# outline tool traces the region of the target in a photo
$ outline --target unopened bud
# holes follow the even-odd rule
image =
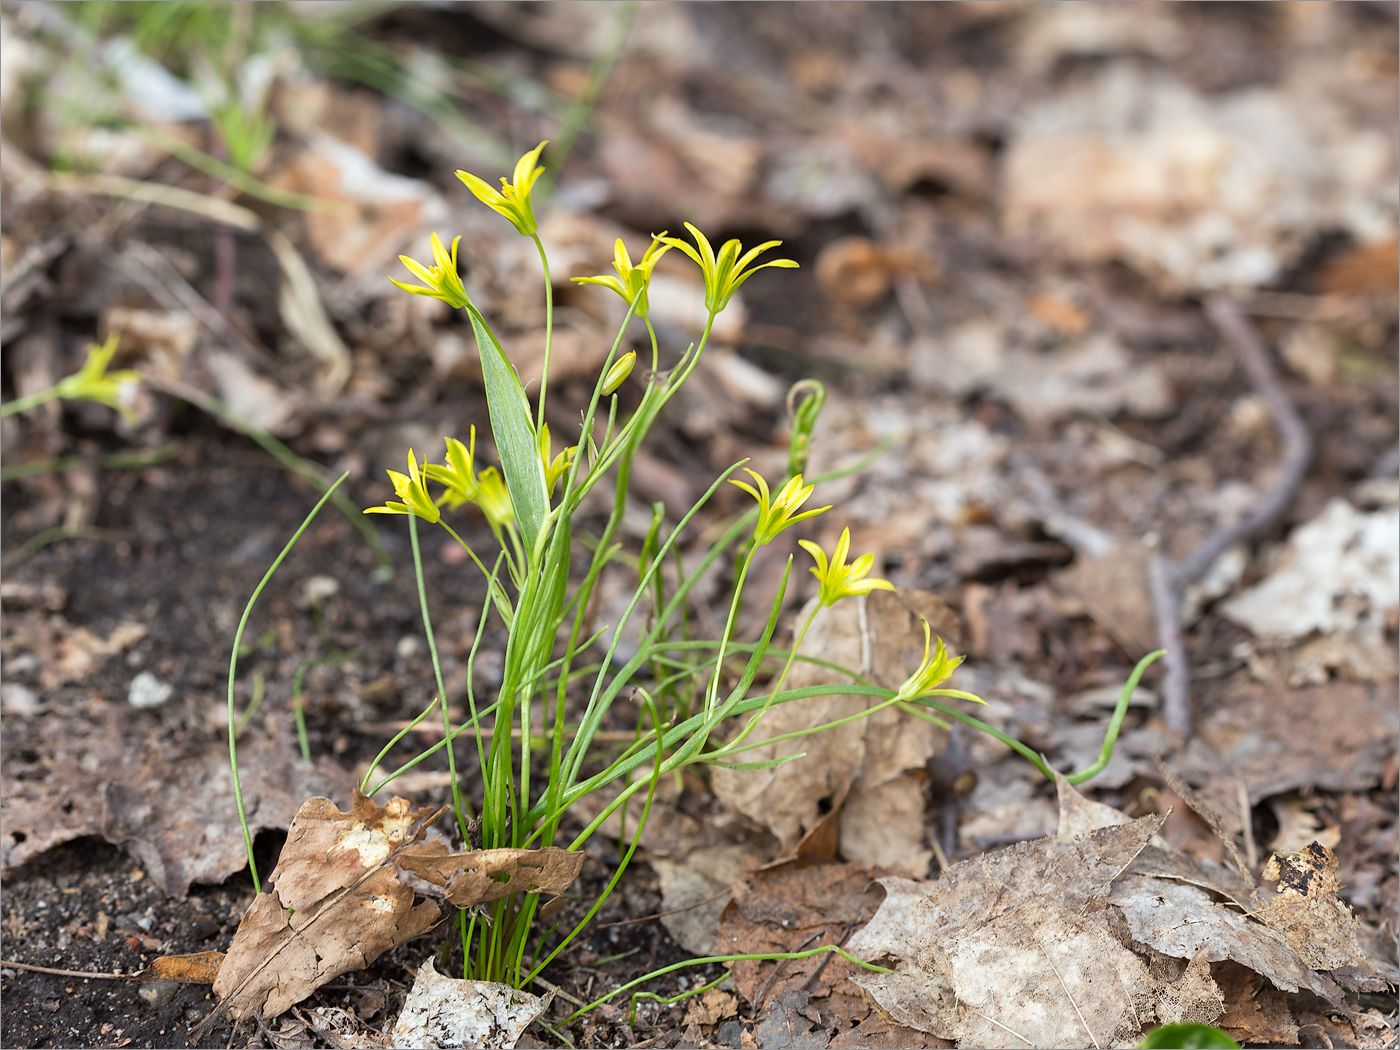
[[[601,392],[603,396],[608,396],[614,393],[632,372],[637,357],[636,352],[632,351],[624,355],[615,362],[609,370],[604,380]]]

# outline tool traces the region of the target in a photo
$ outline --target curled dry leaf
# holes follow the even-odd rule
[[[449,902],[464,908],[523,892],[561,893],[578,875],[585,855],[557,848],[476,850],[452,854],[442,842],[422,842],[426,827],[436,815],[396,797],[382,807],[357,792],[350,812],[341,812],[328,798],[309,798],[294,818],[277,867],[269,880],[275,889],[259,895],[243,919],[213,989],[236,1018],[256,1011],[274,1017],[338,975],[365,967],[380,954],[430,929],[439,920],[439,907],[433,900],[414,905],[414,894],[404,877],[407,871],[445,888]]]
[[[414,895],[390,860],[405,845],[418,839],[432,814],[396,797],[383,807],[357,793],[350,813],[341,812],[328,798],[307,799],[292,822],[277,868],[270,878],[274,890],[257,896],[241,924],[212,988],[234,1017],[279,1014],[340,974],[363,968],[384,952],[430,929],[439,917],[438,905],[429,901],[414,907]]]
[[[183,983],[213,983],[225,957],[223,952],[208,951],[183,955],[163,956],[153,959],[142,976],[143,981],[171,981]]]
[[[394,859],[400,867],[444,888],[449,902],[461,908],[497,900],[516,893],[527,892],[560,894],[578,877],[585,854],[556,847],[537,849],[492,849],[450,853],[441,841],[430,841],[405,850]]]

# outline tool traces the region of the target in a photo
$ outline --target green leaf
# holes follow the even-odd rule
[[[702,764],[715,766],[732,770],[757,770],[774,768],[802,758],[807,756],[805,752],[800,752],[769,760],[749,762],[728,762],[717,760],[701,760]]]
[[[540,461],[530,407],[517,373],[489,328],[475,310],[469,310],[481,362],[493,435],[504,475],[526,550],[533,556],[538,538],[549,510],[543,467]]]
[[[1241,1045],[1232,1039],[1227,1033],[1216,1027],[1195,1023],[1180,1023],[1161,1026],[1150,1031],[1138,1046],[1143,1050],[1212,1050],[1220,1049],[1240,1050]]]

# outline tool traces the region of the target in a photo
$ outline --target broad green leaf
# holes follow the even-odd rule
[[[517,373],[489,328],[475,311],[469,310],[481,362],[493,435],[504,475],[526,550],[532,554],[549,509],[542,465],[540,461],[530,407]]]
[[[1240,1050],[1240,1044],[1219,1028],[1197,1023],[1178,1023],[1161,1026],[1150,1031],[1138,1046],[1144,1050],[1216,1050]]]

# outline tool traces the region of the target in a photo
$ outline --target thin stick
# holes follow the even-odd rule
[[[51,975],[79,978],[87,978],[121,980],[128,980],[137,978],[139,974],[131,974],[81,971],[53,968],[0,959],[0,966]]]
[[[615,922],[598,924],[597,930],[638,924],[685,912],[704,905],[731,894],[731,888],[726,888],[716,893],[687,905],[635,918]]]
[[[1243,832],[1246,862],[1252,872],[1258,867],[1258,853],[1252,825],[1252,809],[1250,804],[1248,788],[1244,780],[1239,774],[1235,772],[1234,777]]]
[[[1162,550],[1154,556],[1151,568],[1151,588],[1160,644],[1168,650],[1167,671],[1163,684],[1162,714],[1170,730],[1189,735],[1194,724],[1190,700],[1190,671],[1180,629],[1180,605],[1182,589],[1200,578],[1227,548],[1256,536],[1276,520],[1294,498],[1309,465],[1313,452],[1311,437],[1278,380],[1268,354],[1254,327],[1236,303],[1223,297],[1212,297],[1206,303],[1206,312],[1219,331],[1233,345],[1255,389],[1266,402],[1283,443],[1283,453],[1275,483],[1254,508],[1241,522],[1215,530],[1198,549],[1174,566]]]

